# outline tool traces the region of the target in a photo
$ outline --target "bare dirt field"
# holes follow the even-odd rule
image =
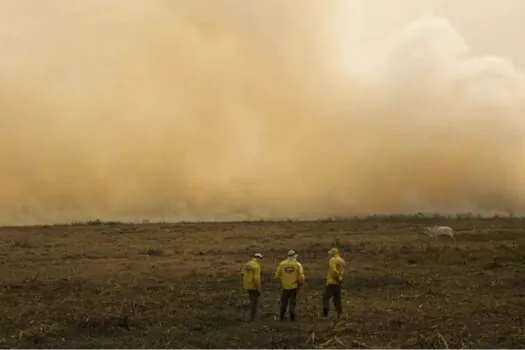
[[[525,348],[525,220],[508,218],[451,220],[444,218],[424,219],[402,217],[338,221],[169,224],[144,224],[92,223],[58,226],[0,228],[1,259],[0,282],[0,346],[24,348],[86,348],[90,347],[147,348],[307,348],[328,347],[465,348]],[[276,320],[279,290],[272,276],[277,263],[292,248],[298,250],[307,278],[298,299],[298,319],[295,323]],[[319,316],[327,261],[326,252],[333,245],[340,247],[348,265],[343,295],[345,314],[342,320],[323,319]],[[239,269],[253,251],[265,254],[263,269],[263,290],[259,319],[248,324],[248,298],[240,289]],[[419,234],[424,226],[433,224],[449,225],[457,231],[456,241],[426,237]]]

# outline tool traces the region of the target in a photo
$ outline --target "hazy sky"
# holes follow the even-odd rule
[[[488,0],[402,0],[398,1],[366,0],[363,31],[363,38],[369,39],[380,38],[387,36],[404,24],[411,21],[422,15],[433,15],[447,18],[476,54],[495,54],[511,58],[520,66],[525,65],[525,42],[513,39],[520,36],[524,29],[525,9],[525,2],[518,0],[504,0],[500,1]]]
[[[90,219],[230,219],[250,217],[312,217],[374,212],[440,211],[521,211],[525,208],[523,150],[525,123],[525,79],[516,66],[525,66],[524,30],[525,2],[517,0],[365,0],[264,0],[89,0],[0,0],[0,94],[0,224],[48,223]]]

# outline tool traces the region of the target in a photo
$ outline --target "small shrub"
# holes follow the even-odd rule
[[[84,222],[82,221],[74,221],[69,224],[72,226],[86,226],[84,225],[91,226],[100,226],[104,225],[113,226],[119,225],[124,223],[117,221],[103,221],[99,219],[95,219],[97,220],[89,220]]]
[[[340,238],[336,238],[332,243],[332,247],[335,247],[341,249],[343,248],[343,243],[341,239]]]
[[[12,243],[12,247],[19,248],[31,248],[35,246],[30,242],[27,240],[18,240]]]
[[[100,220],[98,219],[96,220],[91,220],[87,221],[87,223],[85,224],[90,225],[101,225],[104,223]]]
[[[164,251],[160,248],[149,248],[142,253],[149,256],[164,256]]]

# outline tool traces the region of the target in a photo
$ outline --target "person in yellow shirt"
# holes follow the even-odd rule
[[[280,281],[281,290],[280,305],[280,320],[284,320],[285,315],[289,303],[290,309],[289,307],[290,320],[295,322],[296,311],[296,306],[298,290],[305,280],[303,265],[297,261],[298,253],[294,250],[290,250],[288,253],[288,259],[281,261],[276,270],[274,277]]]
[[[326,279],[326,285],[322,300],[323,302],[323,316],[327,317],[329,313],[329,305],[330,299],[332,299],[338,318],[339,318],[342,312],[342,302],[341,287],[344,273],[345,261],[341,257],[338,248],[331,248],[328,252],[329,258],[328,267],[328,271]]]
[[[250,303],[250,321],[253,321],[256,315],[257,311],[258,302],[261,292],[261,262],[264,256],[260,253],[255,253],[252,258],[248,262],[243,265],[241,273],[242,273],[242,278],[243,286],[244,290],[248,292]]]

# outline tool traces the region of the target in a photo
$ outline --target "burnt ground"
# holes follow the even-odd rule
[[[402,218],[335,221],[172,224],[102,224],[97,222],[62,226],[0,228],[0,301],[1,305],[0,346],[22,348],[274,348],[362,347],[421,348],[525,348],[525,219],[414,219]],[[291,247],[299,251],[299,259],[304,265],[307,281],[299,296],[297,323],[276,321],[279,293],[277,283],[270,278],[277,264]],[[333,245],[339,246],[349,266],[343,294],[345,315],[341,321],[319,318],[326,265],[326,251]],[[239,269],[252,252],[264,253],[262,302],[259,320],[247,324],[248,300],[240,288]],[[434,224],[450,224],[457,232],[456,241],[433,239],[420,235],[423,225]]]

